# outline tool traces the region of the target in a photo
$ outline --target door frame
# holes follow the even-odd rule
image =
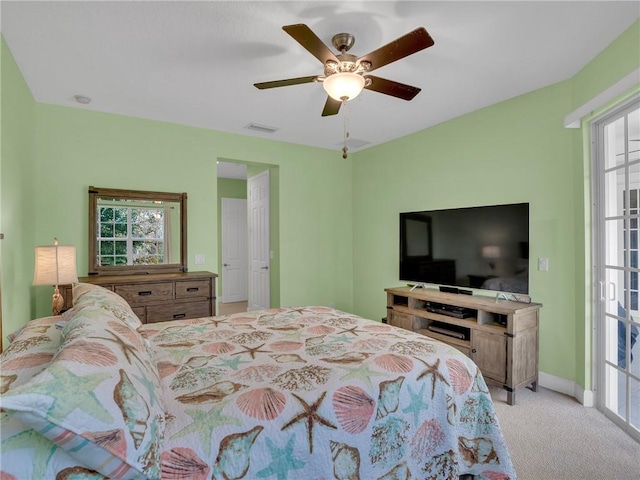
[[[627,407],[627,417],[624,421],[614,412],[609,409],[606,404],[606,334],[604,322],[606,316],[605,295],[605,234],[604,230],[605,208],[603,201],[605,196],[603,180],[600,175],[605,171],[600,169],[601,153],[604,147],[604,139],[600,132],[599,126],[633,108],[635,103],[640,100],[640,94],[630,97],[589,121],[590,146],[591,202],[591,238],[592,244],[591,253],[592,295],[591,300],[592,354],[592,383],[596,408],[614,423],[635,439],[640,441],[640,434],[631,426]],[[629,395],[628,388],[625,394]]]

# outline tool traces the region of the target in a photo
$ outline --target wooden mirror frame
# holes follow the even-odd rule
[[[164,273],[187,272],[188,259],[187,254],[187,193],[172,193],[103,188],[90,186],[88,191],[89,195],[89,275],[118,275],[154,273]],[[98,264],[97,257],[98,240],[97,223],[97,212],[98,198],[112,198],[117,199],[174,202],[180,204],[180,263],[144,265],[130,265],[102,266]]]

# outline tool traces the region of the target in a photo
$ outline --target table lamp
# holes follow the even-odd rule
[[[64,300],[60,294],[58,286],[78,282],[76,267],[76,254],[74,246],[64,246],[58,245],[58,239],[54,237],[54,245],[40,246],[35,246],[35,268],[33,285],[54,285],[55,290],[52,299],[52,307],[53,315],[59,315],[64,305]]]
[[[491,274],[494,275],[495,271],[496,262],[501,256],[501,251],[499,246],[493,245],[489,245],[482,247],[482,257],[488,260],[488,264],[491,270]]]

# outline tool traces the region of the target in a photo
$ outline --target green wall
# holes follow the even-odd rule
[[[540,371],[574,381],[586,388],[591,388],[590,288],[589,213],[584,206],[589,204],[589,164],[585,162],[581,131],[563,128],[564,117],[609,86],[640,66],[640,22],[637,22],[573,78],[480,110],[406,137],[353,155],[354,201],[354,308],[356,313],[371,318],[385,316],[385,287],[398,285],[398,213],[404,211],[506,203],[530,202],[530,291],[533,301],[542,303],[540,330]],[[537,271],[537,257],[549,257],[549,272]]]
[[[77,244],[79,275],[87,273],[87,186],[188,192],[188,236],[189,270],[218,270],[217,207],[217,183],[215,161],[220,158],[232,158],[254,164],[264,163],[279,166],[279,183],[280,253],[282,304],[335,304],[345,309],[352,309],[351,275],[344,275],[344,266],[351,256],[340,257],[333,254],[351,246],[351,209],[342,207],[350,205],[351,167],[334,152],[166,123],[49,105],[38,105],[38,146],[36,162],[36,190],[48,193],[36,198],[36,241],[43,242],[57,233],[63,243]],[[195,267],[192,257],[196,253],[204,253],[207,264]],[[304,265],[309,284],[300,286],[300,265]],[[37,314],[45,312],[45,302],[39,298]],[[319,193],[334,190],[339,193],[328,198]],[[46,165],[57,165],[53,172],[44,170]],[[326,287],[326,278],[333,279],[330,288]],[[51,211],[51,203],[63,207]],[[300,195],[300,190],[313,193]],[[323,237],[317,232],[328,232]]]
[[[273,289],[278,303],[293,305],[309,304],[334,305],[345,310],[352,310],[350,262],[351,241],[351,165],[332,151],[166,123],[95,112],[83,109],[37,104],[30,95],[17,67],[5,50],[2,57],[2,199],[2,230],[7,238],[2,242],[3,322],[5,334],[18,328],[32,318],[49,314],[51,289],[47,287],[30,287],[33,269],[33,247],[38,244],[50,244],[56,235],[63,244],[77,245],[78,275],[86,275],[88,262],[87,190],[89,185],[188,193],[189,270],[194,270],[193,253],[205,253],[206,264],[196,268],[218,271],[218,230],[216,160],[230,158],[248,163],[275,166],[272,177],[277,189],[276,218],[281,219],[275,235],[281,249],[279,264],[282,270],[279,288]],[[303,273],[306,282],[299,282]]]
[[[572,89],[572,100],[573,110],[578,108],[610,86],[639,67],[640,63],[640,21],[637,21],[599,54],[586,65],[571,79]]]
[[[530,293],[534,301],[543,303],[540,336],[540,370],[570,379],[575,377],[575,322],[563,320],[573,317],[573,298],[575,294],[573,240],[566,232],[573,229],[573,180],[571,132],[563,129],[560,121],[570,108],[570,87],[564,82],[472,113],[396,141],[370,149],[354,158],[354,306],[357,313],[372,318],[384,317],[386,302],[383,288],[398,285],[398,212],[523,202],[530,202]],[[536,259],[541,256],[549,257],[549,272],[538,272]],[[555,353],[552,359],[547,353],[547,349]]]
[[[0,242],[2,263],[0,268],[2,292],[2,300],[3,342],[6,347],[6,335],[23,326],[26,320],[36,316],[33,293],[35,289],[42,289],[49,306],[42,311],[42,315],[50,314],[52,289],[31,286],[34,266],[35,226],[35,199],[37,190],[34,185],[36,132],[36,104],[3,38],[0,42],[1,56],[1,114],[2,118],[1,131],[2,140],[0,162],[0,180],[1,230],[5,237]],[[53,237],[46,243],[53,243]]]
[[[268,167],[276,177],[280,282],[279,301],[281,305],[328,304],[375,319],[386,316],[384,287],[397,285],[398,211],[516,202],[531,203],[531,296],[542,304],[540,341],[540,370],[590,387],[590,357],[589,172],[582,131],[563,129],[563,117],[640,65],[640,21],[636,23],[573,78],[469,114],[403,138],[350,155],[345,162],[337,152],[165,123],[35,103],[3,42],[2,49],[2,99],[1,222],[6,238],[2,243],[3,317],[5,333],[50,310],[50,288],[30,286],[33,266],[33,245],[50,242],[53,237],[77,246],[79,275],[87,274],[87,186],[95,186],[188,192],[189,196],[189,234],[190,270],[194,253],[204,253],[208,264],[198,267],[218,272],[218,210],[212,207],[219,197],[214,162],[219,158]],[[549,257],[550,271],[538,272],[536,260],[541,256]]]

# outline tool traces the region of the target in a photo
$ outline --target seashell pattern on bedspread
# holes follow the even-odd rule
[[[65,438],[75,432],[76,442],[43,435],[52,427],[22,423],[30,418],[0,409],[1,478],[97,478],[228,479],[352,479],[357,480],[438,479],[447,480],[471,473],[477,479],[516,479],[515,473],[486,384],[476,365],[458,350],[419,334],[328,308],[327,307],[281,308],[214,317],[146,324],[136,329],[97,317],[103,309],[86,309],[65,328],[66,340],[54,326],[56,317],[34,320],[1,357],[0,406],[8,404],[31,383],[37,400],[44,394],[56,396],[55,403],[44,402],[47,418],[61,410]],[[58,380],[69,369],[84,380],[95,378],[95,385],[78,386]],[[108,453],[107,460],[89,461],[86,444]],[[68,390],[82,406],[71,411],[64,396]],[[80,421],[73,430],[68,422],[73,417]]]
[[[198,478],[206,471],[211,478],[281,479],[316,478],[382,479],[409,478],[451,479],[467,473],[482,478],[516,478],[484,379],[473,362],[455,349],[423,336],[324,307],[274,309],[219,317],[179,328],[179,321],[143,326],[149,340],[157,344],[158,364],[183,366],[166,370],[164,400],[168,412],[161,469],[163,478]],[[217,369],[220,375],[189,390],[175,388],[176,380],[197,357],[197,369]],[[215,340],[186,347],[181,343],[207,337]],[[181,458],[179,473],[175,463]]]

